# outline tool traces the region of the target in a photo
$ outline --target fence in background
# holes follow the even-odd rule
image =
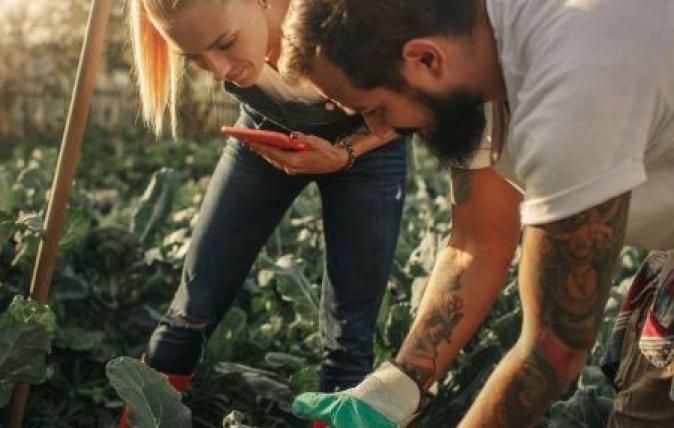
[[[39,91],[29,88],[0,87],[0,142],[10,142],[14,139],[49,137],[59,136],[64,127],[71,95],[64,90]],[[139,103],[133,86],[127,74],[119,73],[115,75],[100,75],[97,79],[92,109],[88,123],[108,135],[124,135],[128,130],[143,127],[139,112]],[[216,135],[223,124],[232,124],[238,116],[238,106],[223,90],[216,90],[195,84],[190,86],[190,91],[180,104],[180,123],[179,132],[181,136],[198,137]]]

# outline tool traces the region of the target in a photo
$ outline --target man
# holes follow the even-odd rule
[[[306,78],[326,96],[364,115],[373,132],[386,126],[419,132],[435,154],[452,167],[452,231],[448,245],[438,258],[416,318],[397,356],[356,387],[339,394],[303,394],[293,405],[300,416],[320,418],[335,427],[390,427],[403,425],[423,403],[424,392],[444,372],[484,318],[499,292],[523,227],[522,252],[519,279],[524,318],[520,339],[492,374],[461,423],[461,427],[528,427],[538,421],[552,401],[576,378],[587,359],[597,333],[620,250],[625,243],[649,249],[674,249],[674,3],[670,0],[545,0],[294,0],[285,23],[282,68],[290,78]],[[672,412],[663,420],[639,421],[639,427],[673,426]],[[648,393],[667,400],[663,384]],[[481,139],[487,125],[490,138]],[[491,121],[485,121],[485,102]]]

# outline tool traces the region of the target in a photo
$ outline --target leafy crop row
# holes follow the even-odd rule
[[[133,137],[115,141],[87,141],[73,191],[48,310],[16,297],[25,293],[42,227],[41,220],[57,152],[54,148],[18,146],[0,166],[0,313],[0,406],[6,404],[15,381],[33,383],[25,424],[30,427],[110,427],[118,417],[124,398],[147,411],[136,414],[141,427],[153,427],[153,408],[170,409],[173,426],[186,426],[181,418],[190,417],[194,427],[305,427],[289,412],[293,395],[316,388],[319,363],[317,330],[319,289],[322,271],[322,228],[317,190],[311,186],[300,196],[261,252],[236,303],[212,337],[194,383],[181,404],[161,377],[132,359],[116,359],[121,356],[137,357],[176,287],[201,198],[223,142],[149,142]],[[379,316],[375,340],[377,364],[390,357],[401,343],[418,304],[437,251],[450,230],[447,174],[424,152],[419,149],[413,153],[403,225],[390,281]],[[488,374],[518,336],[521,315],[516,284],[517,267],[514,263],[501,295],[479,333],[469,343],[443,381],[439,395],[415,427],[449,426],[459,420]],[[541,426],[601,427],[614,393],[596,366],[625,286],[615,288],[590,365],[567,395],[550,410]],[[631,277],[643,255],[634,249],[625,249],[617,284]]]

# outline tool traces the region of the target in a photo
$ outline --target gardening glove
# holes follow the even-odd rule
[[[341,392],[333,393],[303,393],[293,401],[293,412],[303,419],[324,421],[332,428],[384,428],[405,427],[415,416],[420,403],[421,397],[420,389],[416,382],[401,370],[390,362],[386,362],[355,387]]]

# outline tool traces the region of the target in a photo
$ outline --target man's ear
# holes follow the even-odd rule
[[[445,69],[445,64],[446,58],[441,48],[435,40],[426,38],[417,38],[409,41],[403,45],[402,52],[403,71],[410,77],[435,80],[442,79]]]

